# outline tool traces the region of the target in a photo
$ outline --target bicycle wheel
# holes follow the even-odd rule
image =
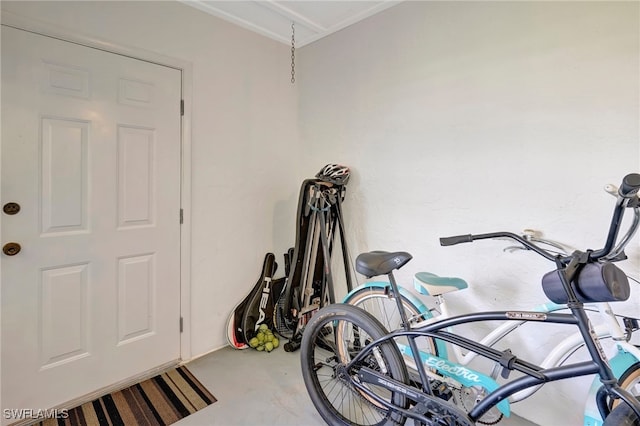
[[[609,416],[604,421],[603,426],[640,426],[640,421],[630,407],[619,399],[613,402],[612,406],[612,410]],[[636,363],[629,367],[621,376],[619,380],[620,387],[637,397],[640,397],[640,363]]]
[[[364,346],[386,334],[386,330],[374,317],[358,308],[345,304],[333,304],[320,309],[305,327],[301,345],[301,364],[303,379],[312,402],[323,419],[330,425],[348,425],[367,426],[393,424],[404,424],[405,418],[400,413],[389,410],[356,388],[352,383],[357,380],[360,367],[367,367],[384,374],[396,380],[407,383],[407,372],[397,347],[392,342],[385,342],[372,348],[362,362],[349,370],[345,370],[345,364],[361,351]],[[407,408],[409,402],[405,396],[399,392],[395,392],[367,383],[368,389],[378,397],[401,408]]]
[[[620,387],[625,390],[629,392],[636,397],[640,397],[640,362],[632,365],[623,373],[618,381]],[[619,400],[615,400],[612,405],[612,409],[616,407],[622,402]]]
[[[640,426],[640,421],[631,408],[625,403],[621,403],[615,408],[614,408],[604,421],[603,426]]]
[[[370,313],[388,330],[392,331],[398,329],[402,326],[401,317],[399,313],[395,298],[390,297],[386,288],[380,287],[367,287],[359,290],[352,294],[345,302],[351,305],[356,306]],[[414,322],[431,317],[431,313],[416,306],[413,302],[403,295],[400,295],[402,303],[410,322]],[[435,339],[425,337],[420,339],[420,350],[438,356],[438,351]],[[408,343],[406,339],[396,339],[398,343],[408,348]]]

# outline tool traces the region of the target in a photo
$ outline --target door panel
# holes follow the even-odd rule
[[[181,74],[178,70],[2,26],[2,203],[17,202],[22,206],[19,214],[2,216],[2,244],[17,241],[23,248],[16,256],[2,255],[2,408],[50,408],[179,358],[180,340],[180,108]]]
[[[41,209],[41,234],[76,232],[81,231],[88,232],[88,139],[90,122],[74,120],[49,118],[43,117],[40,124],[42,130],[41,143],[41,197],[40,201]]]

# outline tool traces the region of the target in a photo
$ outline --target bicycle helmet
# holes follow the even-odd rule
[[[338,185],[344,185],[348,182],[350,175],[350,171],[348,167],[342,165],[336,164],[327,164],[316,174],[316,178],[317,178],[323,181],[332,183]]]

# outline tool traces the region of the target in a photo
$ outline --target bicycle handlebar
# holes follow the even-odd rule
[[[627,207],[634,208],[637,219],[640,205],[640,199],[636,196],[640,190],[640,174],[633,173],[625,176],[617,192],[618,194],[605,246],[601,250],[587,251],[592,262],[605,257],[607,257],[612,251],[621,252],[626,244],[637,229],[639,224],[639,220],[634,220],[621,244],[614,247],[622,222],[624,211]],[[516,234],[509,232],[493,232],[495,233],[478,234],[474,235],[470,234],[446,237],[439,238],[441,246],[447,246],[471,242],[482,239],[508,238],[516,241],[545,258],[552,261],[559,261],[565,264],[569,263],[573,257],[572,255],[566,256],[559,256],[548,252],[535,244]]]
[[[470,234],[466,234],[468,235],[461,235],[457,236],[445,237],[440,238],[440,242],[441,246],[447,246],[454,245],[462,243],[472,242],[474,240],[474,236]]]
[[[509,232],[492,232],[494,233],[477,234],[473,235],[471,234],[440,238],[440,244],[443,246],[448,246],[463,243],[472,242],[476,240],[503,238],[508,238],[517,241],[529,249],[550,260],[555,261],[557,256],[541,248],[535,244],[516,234]]]

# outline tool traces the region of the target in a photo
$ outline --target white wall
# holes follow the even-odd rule
[[[472,288],[450,297],[455,313],[486,309],[528,308],[546,301],[538,280],[554,265],[528,252],[504,253],[507,242],[485,242],[442,248],[437,237],[504,230],[518,232],[528,227],[543,231],[546,236],[581,248],[601,248],[614,202],[602,189],[606,183],[618,184],[626,173],[640,172],[639,127],[639,8],[638,2],[406,2],[301,49],[297,68],[300,91],[299,122],[304,162],[309,170],[332,160],[349,165],[353,173],[344,207],[352,254],[368,250],[407,250],[415,257],[398,275],[409,286],[412,273],[423,270],[466,278]],[[543,425],[580,424],[580,406],[590,381],[583,379],[547,386],[531,400],[514,406],[517,412]],[[543,332],[535,326],[508,343],[536,363],[542,360],[545,346],[567,334],[566,327]],[[631,260],[620,265],[630,274],[639,277],[640,253],[637,236],[628,251]],[[637,315],[640,290],[634,283],[632,301],[619,308]],[[478,336],[482,330],[476,328],[470,335]]]
[[[228,314],[255,284],[265,252],[274,250],[281,257],[293,239],[297,190],[295,166],[283,166],[297,156],[296,115],[297,88],[290,83],[290,48],[235,26],[177,2],[158,1],[130,2],[52,2],[1,2],[2,10],[30,17],[119,45],[130,46],[190,62],[193,70],[192,139],[192,293],[192,355],[196,356],[226,344],[225,329]]]

